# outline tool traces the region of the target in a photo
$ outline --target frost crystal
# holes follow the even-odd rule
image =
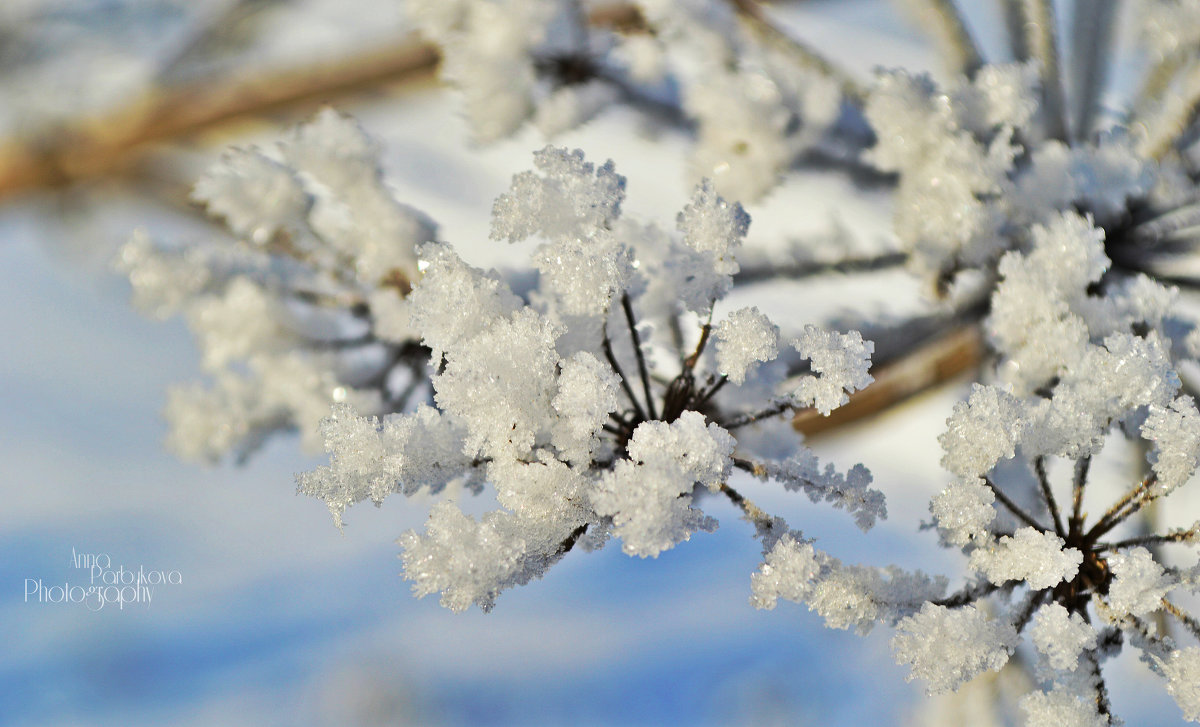
[[[1025,726],[1030,727],[1110,727],[1113,723],[1106,717],[1097,711],[1094,699],[1082,696],[1072,689],[1057,687],[1048,692],[1035,691],[1022,698],[1020,702],[1021,709],[1026,715]]]
[[[1114,577],[1107,595],[1108,606],[1118,615],[1143,616],[1161,607],[1163,597],[1178,584],[1168,576],[1146,548],[1137,547],[1128,552],[1114,555],[1108,561]]]
[[[1095,630],[1077,613],[1070,614],[1061,604],[1053,603],[1041,608],[1035,616],[1031,630],[1031,635],[1034,643],[1045,662],[1052,669],[1062,671],[1074,671],[1078,666],[1081,653],[1096,646],[1097,638]]]
[[[715,520],[690,507],[690,492],[697,483],[716,490],[728,475],[734,440],[729,434],[714,424],[705,425],[703,416],[695,412],[685,412],[677,421],[669,425],[659,422],[646,422],[639,426],[628,446],[629,459],[621,461],[611,474],[601,479],[592,495],[592,501],[598,514],[613,517],[616,535],[621,539],[625,553],[644,557],[654,556],[689,538],[692,532],[699,530],[711,531],[717,525]]]
[[[995,388],[974,384],[969,401],[956,404],[952,415],[947,421],[947,431],[938,438],[945,452],[941,464],[950,472],[966,479],[981,477],[992,469],[1000,460],[1013,457],[1024,428],[1022,420],[1023,408],[1020,401],[1009,393]]]
[[[778,354],[779,328],[756,308],[744,308],[733,312],[717,326],[715,331],[716,339],[718,370],[736,384],[743,384],[751,367],[757,363],[772,361]]]
[[[993,505],[996,495],[978,479],[969,478],[957,480],[932,499],[930,509],[936,520],[939,530],[948,543],[958,546],[963,546],[974,540],[986,537],[988,527],[996,517],[996,511]]]
[[[1140,429],[1144,438],[1154,443],[1154,448],[1148,455],[1158,481],[1156,486],[1165,496],[1187,481],[1195,471],[1200,448],[1200,417],[1190,396],[1181,396],[1172,401],[1169,408],[1154,404],[1149,407],[1149,415]]]
[[[1174,651],[1161,667],[1163,674],[1167,680],[1167,689],[1189,721],[1200,722],[1200,647],[1190,647],[1186,649]]]
[[[1063,548],[1063,541],[1052,533],[1043,533],[1031,527],[1019,529],[1013,537],[1003,536],[993,547],[979,548],[972,553],[970,564],[972,569],[985,574],[992,583],[999,585],[1011,580],[1024,581],[1035,590],[1049,588],[1074,577],[1082,560],[1082,553],[1074,548]]]
[[[954,610],[928,602],[918,613],[902,621],[891,643],[898,664],[911,664],[912,670],[908,680],[919,678],[927,681],[929,695],[951,691],[985,670],[999,671],[1007,661],[1016,644],[1017,634],[1010,624],[996,621],[974,606]]]
[[[822,330],[809,324],[792,345],[804,357],[810,360],[812,370],[820,375],[803,377],[792,395],[797,402],[813,406],[825,416],[848,401],[847,394],[864,388],[874,380],[868,373],[870,365],[870,357],[874,350],[874,343],[864,340],[856,330],[846,334]]]

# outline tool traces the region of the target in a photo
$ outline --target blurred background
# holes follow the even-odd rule
[[[704,504],[722,526],[652,560],[631,559],[612,546],[596,554],[572,553],[543,580],[502,595],[493,614],[451,614],[431,599],[414,600],[400,576],[395,537],[422,524],[429,502],[398,500],[350,511],[341,535],[321,502],[295,496],[292,475],[322,462],[302,454],[294,439],[274,439],[246,464],[204,468],[181,463],[164,451],[160,411],[168,384],[198,376],[197,354],[182,321],[150,322],[131,309],[127,282],[108,267],[118,246],[137,228],[185,242],[224,234],[187,200],[190,183],[229,146],[268,142],[327,103],[354,115],[384,146],[386,176],[401,200],[427,212],[473,265],[521,267],[527,250],[488,243],[490,203],[545,141],[532,129],[484,148],[472,146],[452,93],[436,83],[436,54],[409,33],[400,2],[373,0],[8,0],[0,4],[0,320],[0,662],[0,723],[16,725],[816,725],[987,724],[986,705],[1020,678],[981,679],[978,687],[950,702],[928,702],[892,662],[885,628],[865,638],[824,628],[818,617],[791,603],[765,613],[748,606],[750,576],[762,558],[751,530],[724,501]],[[865,462],[889,499],[890,519],[864,538],[845,515],[751,481],[744,492],[845,560],[899,565],[958,577],[964,560],[919,529],[930,496],[944,485],[936,436],[969,381],[961,377],[884,414],[812,440],[813,448],[841,468]],[[627,213],[669,224],[688,196],[682,131],[616,106],[554,142],[584,149],[592,160],[611,158],[629,179]],[[865,79],[877,64],[932,68],[937,64],[920,35],[880,0],[797,0],[773,5],[779,17]],[[863,240],[886,240],[890,213],[885,192],[862,191],[835,170],[797,172],[752,213],[751,246],[847,225]],[[178,571],[181,583],[156,586],[152,601],[92,610],[87,604],[37,602],[27,584],[88,584],[72,554],[100,554],[129,571]],[[914,283],[884,276],[816,284],[765,301],[817,321],[844,308],[919,306]],[[1126,657],[1108,667],[1115,711],[1134,724],[1179,724],[1179,711],[1143,666]],[[977,20],[987,26],[990,4],[979,3]]]

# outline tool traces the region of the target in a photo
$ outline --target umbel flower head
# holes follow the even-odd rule
[[[1094,286],[1108,267],[1101,230],[1076,213],[1064,213],[1031,231],[1031,250],[1005,254],[987,325],[996,352],[1001,381],[976,386],[967,400],[957,405],[940,440],[952,483],[932,500],[931,511],[944,544],[965,551],[975,580],[954,594],[934,593],[924,599],[881,598],[877,618],[895,625],[894,655],[935,693],[953,691],[983,672],[1003,667],[1025,636],[1036,653],[1037,675],[1045,687],[1020,702],[1030,725],[1113,723],[1101,663],[1127,645],[1139,650],[1190,720],[1200,720],[1200,624],[1178,600],[1200,590],[1200,570],[1177,566],[1168,548],[1196,549],[1200,542],[1200,524],[1148,531],[1131,527],[1135,515],[1189,483],[1200,455],[1200,416],[1191,397],[1179,394],[1180,381],[1168,355],[1169,338],[1163,334],[1174,292],[1144,278],[1100,296]],[[780,596],[820,605],[846,570],[784,539],[770,553],[754,585],[758,600],[769,607]],[[1104,502],[1104,483],[1096,484],[1093,463],[1106,447],[1117,447],[1126,438],[1147,446],[1146,475],[1124,486],[1110,502]]]
[[[463,113],[477,141],[489,142],[510,135],[529,120],[548,138],[587,121],[613,102],[624,102],[685,123],[696,131],[689,165],[692,179],[708,178],[724,196],[750,202],[768,192],[801,154],[813,148],[840,119],[846,82],[808,50],[764,33],[765,23],[755,13],[756,3],[724,0],[641,0],[616,7],[592,6],[579,0],[408,0],[409,14],[421,31],[443,54],[442,76],[459,91]]]
[[[898,174],[895,233],[910,255],[910,266],[941,294],[971,301],[983,300],[1000,275],[996,264],[1008,250],[1029,250],[1033,226],[1048,224],[1064,210],[1088,214],[1104,234],[1105,251],[1113,266],[1112,279],[1143,272],[1168,282],[1194,287],[1196,278],[1179,263],[1194,256],[1199,210],[1195,188],[1197,171],[1192,151],[1200,72],[1196,53],[1200,13],[1195,3],[1176,0],[1148,0],[1134,16],[1141,23],[1138,53],[1121,53],[1114,27],[1118,3],[1103,1],[1079,7],[1071,21],[1069,42],[1064,44],[1053,4],[1047,0],[1006,1],[1008,62],[987,62],[952,0],[905,0],[938,39],[956,80],[940,87],[927,75],[898,70],[882,73],[863,106],[878,140],[866,157],[880,169]],[[1110,70],[1117,64],[1142,72],[1122,108],[1106,108]],[[1070,48],[1060,70],[1060,48]]]
[[[700,492],[720,493],[739,506],[769,542],[787,531],[728,485],[732,470],[740,469],[845,508],[864,529],[885,513],[882,495],[869,488],[871,477],[860,465],[843,474],[820,466],[784,417],[797,409],[812,407],[826,414],[868,383],[871,345],[855,332],[842,334],[806,326],[790,339],[754,307],[733,311],[714,322],[714,305],[725,295],[738,268],[735,252],[748,228],[749,216],[702,184],[676,219],[676,235],[621,217],[626,182],[609,163],[596,167],[579,152],[549,147],[535,154],[535,170],[518,174],[494,206],[492,237],[510,242],[535,237],[542,242],[533,253],[539,283],[524,297],[517,296],[499,276],[468,266],[447,243],[428,243],[417,251],[421,273],[410,296],[412,326],[429,349],[434,404],[380,418],[359,416],[349,405],[338,405],[322,426],[331,464],[299,476],[299,491],[326,500],[339,526],[346,507],[368,499],[378,504],[390,493],[440,492],[452,485],[492,489],[499,508],[475,520],[447,501],[434,506],[424,532],[402,535],[404,570],[418,595],[440,592],[443,605],[459,611],[474,603],[487,611],[501,591],[540,576],[570,549],[599,547],[614,536],[627,554],[651,558],[717,523],[698,506]]]
[[[170,391],[166,411],[170,427],[168,446],[184,458],[216,462],[230,453],[242,460],[274,432],[298,429],[307,448],[320,450],[319,423],[334,402],[346,402],[365,412],[392,411],[423,395],[425,351],[409,329],[406,296],[417,274],[415,246],[433,238],[434,226],[426,217],[397,201],[383,183],[376,146],[354,121],[327,108],[270,149],[233,149],[196,184],[193,197],[224,222],[232,234],[199,246],[167,247],[138,232],[121,250],[116,266],[130,277],[137,306],[156,318],[182,314],[196,335],[209,381],[179,386]]]

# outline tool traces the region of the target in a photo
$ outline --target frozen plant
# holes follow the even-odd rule
[[[974,578],[959,591],[880,610],[880,618],[895,625],[894,655],[935,694],[955,690],[982,673],[1002,668],[1025,636],[1035,652],[1036,674],[1044,688],[1020,700],[1029,725],[1114,725],[1101,664],[1127,645],[1139,650],[1190,720],[1199,720],[1197,659],[1200,622],[1180,604],[1200,589],[1196,568],[1174,567],[1162,548],[1200,546],[1200,524],[1150,533],[1131,527],[1133,516],[1189,483],[1200,455],[1200,417],[1190,396],[1179,394],[1180,382],[1167,353],[1166,314],[1175,293],[1143,277],[1100,296],[1095,288],[1109,267],[1101,230],[1076,213],[1064,213],[1031,231],[1031,250],[1008,252],[999,263],[1001,277],[987,323],[1002,372],[1016,373],[1009,382],[975,386],[969,398],[956,406],[940,439],[951,482],[930,504],[943,543],[963,550]],[[820,561],[781,540],[755,579],[756,597],[767,606],[779,595],[820,607],[831,584],[847,578],[845,567]],[[1124,487],[1114,502],[1101,504],[1092,478],[1092,460],[1127,437],[1148,447],[1146,476]],[[1063,479],[1055,462],[1068,463],[1071,474]],[[1168,629],[1158,626],[1160,615],[1172,623]],[[1104,510],[1098,517],[1088,511],[1099,504]]]
[[[1136,17],[1144,26],[1137,55],[1121,52],[1113,26],[1120,4],[1112,0],[1073,2],[1066,68],[1060,68],[1063,40],[1055,5],[1047,0],[1005,0],[1008,57],[990,61],[984,57],[953,0],[902,0],[938,40],[955,78],[941,86],[928,75],[899,70],[883,73],[868,93],[864,111],[878,139],[866,155],[879,169],[898,174],[895,231],[915,271],[926,278],[932,288],[966,306],[985,300],[998,277],[997,263],[1007,251],[1029,249],[1029,230],[1069,210],[1087,213],[1104,232],[1105,251],[1113,266],[1129,274],[1143,272],[1168,282],[1195,287],[1195,278],[1179,262],[1195,253],[1195,232],[1200,210],[1197,206],[1194,109],[1200,97],[1200,63],[1195,29],[1200,23],[1194,4],[1175,0],[1148,0]],[[1117,62],[1136,67],[1143,72],[1133,97],[1117,110],[1105,106],[1108,76]]]
[[[693,179],[711,178],[721,195],[749,202],[767,193],[800,155],[822,143],[837,124],[844,104],[858,92],[854,82],[810,49],[776,29],[753,0],[643,0],[623,6],[574,0],[407,0],[410,17],[443,54],[442,76],[460,92],[464,113],[477,140],[488,142],[509,135],[530,120],[548,137],[581,124],[612,103],[625,101],[656,115],[683,120],[696,131],[690,166]]]
[[[394,411],[425,395],[425,351],[409,328],[407,295],[418,272],[414,247],[433,238],[434,226],[426,217],[397,202],[382,180],[375,145],[353,120],[326,109],[270,149],[233,149],[196,184],[192,197],[225,223],[233,237],[185,247],[158,244],[139,232],[123,247],[115,264],[132,282],[135,304],[157,319],[182,314],[196,336],[208,380],[174,387],[168,394],[169,447],[186,459],[215,461],[231,454],[241,460],[273,432],[298,429],[307,448],[320,450],[319,423],[334,402],[345,402],[364,412]]]
[[[340,403],[321,427],[332,462],[299,477],[299,491],[325,500],[340,527],[345,508],[366,499],[379,504],[390,493],[443,492],[453,485],[492,490],[498,507],[476,520],[448,501],[433,506],[425,531],[402,535],[404,572],[418,595],[437,593],[449,609],[491,608],[499,592],[538,577],[570,550],[599,548],[615,536],[627,554],[650,558],[718,524],[700,508],[703,493],[719,494],[739,506],[767,543],[796,536],[729,486],[731,472],[739,469],[847,510],[864,530],[885,514],[883,499],[860,464],[843,474],[821,464],[791,427],[788,414],[811,406],[826,414],[869,383],[871,345],[856,332],[842,334],[807,325],[791,339],[754,307],[717,315],[713,308],[725,296],[738,269],[736,253],[750,221],[740,205],[724,201],[704,182],[676,219],[676,235],[621,216],[626,181],[609,163],[596,167],[579,152],[549,147],[535,154],[535,170],[517,174],[493,208],[492,238],[514,242],[532,237],[541,242],[533,254],[539,284],[522,299],[498,276],[467,265],[447,243],[429,243],[418,249],[421,273],[409,297],[412,326],[432,354],[434,405],[375,419]]]

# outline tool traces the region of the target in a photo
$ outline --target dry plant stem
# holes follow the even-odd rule
[[[602,344],[605,356],[607,361],[620,381],[626,396],[630,401],[637,419],[641,421],[646,421],[646,415],[633,391],[627,377],[622,370],[614,354],[611,343],[607,333],[607,327],[604,326],[603,340]]]
[[[1007,38],[1013,58],[1018,62],[1023,62],[1029,59],[1030,51],[1027,42],[1024,15],[1022,4],[1023,0],[999,0],[1005,24]]]
[[[1200,532],[1200,527],[1191,527],[1193,528],[1175,530],[1163,535],[1149,535],[1131,538],[1102,545],[1101,547],[1106,550],[1116,550],[1143,545],[1157,545],[1161,544],[1186,542],[1196,539]]]
[[[768,43],[788,53],[803,67],[813,70],[835,81],[841,89],[844,96],[860,106],[866,96],[866,89],[853,78],[851,74],[775,25],[766,15],[756,0],[728,0],[748,26],[764,43]]]
[[[986,580],[981,580],[964,588],[949,596],[931,602],[936,605],[951,608],[961,608],[1001,589],[1010,590],[1015,584],[1011,582],[1002,586],[998,586]]]
[[[271,70],[250,76],[208,78],[197,82],[150,88],[121,108],[72,121],[34,139],[23,136],[0,141],[0,199],[25,190],[64,185],[109,174],[127,166],[138,153],[157,142],[181,139],[228,122],[286,108],[309,110],[338,98],[371,90],[387,83],[430,80],[439,58],[436,48],[411,36],[377,47],[367,48],[349,58],[317,60],[306,65]],[[641,20],[636,7],[625,3],[614,3],[594,8],[587,19],[593,26],[613,28],[637,27]]]
[[[854,257],[828,262],[801,262],[790,264],[775,265],[767,264],[754,266],[750,265],[745,266],[734,276],[735,284],[747,284],[775,280],[793,280],[833,273],[845,274],[850,273],[870,272],[901,267],[909,260],[906,252],[888,252],[876,256],[866,257]]]
[[[1174,78],[1185,65],[1188,59],[1184,53],[1172,53],[1161,58],[1150,67],[1144,75],[1136,97],[1130,108],[1135,109],[1145,108],[1156,101],[1165,93]]]
[[[1082,509],[1084,492],[1091,461],[1091,456],[1086,456],[1075,461],[1072,494],[1072,513],[1068,528],[1070,534],[1075,535],[1081,531],[1083,520],[1083,514]]]
[[[1137,512],[1146,504],[1154,499],[1150,489],[1157,481],[1155,474],[1150,474],[1138,485],[1129,491],[1105,513],[1092,529],[1087,533],[1087,538],[1093,542],[1118,525],[1131,515]]]
[[[1109,700],[1107,687],[1102,675],[1099,660],[1098,650],[1093,650],[1084,657],[1089,661],[1094,683],[1096,710],[1110,725],[1112,722],[1111,704]]]
[[[1092,132],[1096,113],[1099,109],[1101,92],[1106,82],[1112,48],[1112,28],[1118,9],[1118,0],[1075,0],[1073,16],[1073,48],[1071,62],[1071,74],[1074,81],[1074,121],[1074,139],[1086,140]]]
[[[1061,538],[1065,538],[1067,533],[1063,526],[1057,503],[1053,495],[1046,470],[1044,457],[1038,457],[1033,460],[1042,495],[1052,517],[1056,534]]]
[[[1013,514],[1028,525],[1043,533],[1046,529],[1031,516],[1023,510],[1010,498],[992,481],[990,477],[985,477],[985,482],[992,491],[996,498]]]
[[[1169,106],[1173,112],[1170,116],[1164,115],[1155,121],[1154,129],[1157,133],[1147,135],[1139,144],[1139,152],[1154,159],[1161,159],[1173,149],[1176,141],[1185,130],[1195,121],[1200,104],[1200,67],[1193,66],[1182,76],[1177,76],[1176,92],[1180,97],[1179,102]]]
[[[183,137],[224,122],[287,106],[306,105],[317,106],[333,97],[368,89],[389,81],[428,77],[438,60],[433,47],[409,39],[338,62],[326,62],[306,68],[293,68],[249,78],[211,80],[168,88],[153,88],[128,106],[103,117],[83,119],[58,130],[43,143],[26,139],[10,140],[0,146],[0,198],[28,188],[59,185],[107,173],[125,164],[135,151],[149,143]]]
[[[1187,613],[1164,597],[1161,602],[1165,611],[1178,620],[1182,625],[1188,629],[1195,638],[1200,639],[1200,621]]]
[[[745,518],[762,530],[770,530],[773,524],[771,516],[726,483],[722,483],[719,491],[743,511]]]
[[[1025,16],[1024,27],[1027,33],[1026,44],[1033,59],[1039,62],[1042,72],[1043,96],[1047,136],[1064,142],[1069,139],[1065,115],[1064,89],[1060,68],[1056,24],[1051,3],[1047,0],[1025,0],[1023,5]]]
[[[972,78],[984,64],[982,54],[967,28],[963,18],[953,0],[917,0],[928,6],[928,11],[924,15],[924,19],[928,19],[933,27],[929,29],[942,49],[951,71]]]
[[[636,322],[628,294],[623,294],[621,301],[622,307],[629,330],[642,383],[649,418],[653,420],[658,418],[654,404],[650,384],[650,379],[641,346],[640,336],[637,331]]]

